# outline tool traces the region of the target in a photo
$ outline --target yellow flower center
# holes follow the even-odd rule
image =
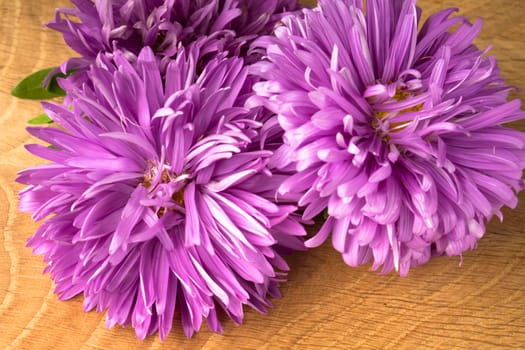
[[[172,178],[168,169],[164,168],[160,176],[160,181],[157,183],[153,183],[157,175],[157,167],[151,163],[148,171],[144,175],[142,183],[144,187],[150,190],[150,193],[154,191],[159,184],[166,184],[171,182]],[[171,199],[178,204],[184,208],[184,192],[185,186],[183,185],[176,192],[172,194]],[[174,208],[170,208],[160,207],[157,211],[157,216],[160,218],[165,214],[167,210],[175,210]]]
[[[400,87],[396,88],[396,92],[389,102],[395,101],[398,102],[403,101],[414,95]],[[372,125],[376,130],[379,125],[379,121],[382,120],[390,114],[391,112],[380,111],[374,110],[374,116],[377,118],[372,121]],[[405,121],[400,122],[394,122],[389,124],[389,132],[398,132],[404,129],[409,123]],[[417,112],[422,110],[424,104],[418,104],[418,105],[401,110],[397,114],[397,115],[408,112]],[[369,102],[373,102],[374,97],[368,98]],[[383,136],[388,139],[387,135]]]

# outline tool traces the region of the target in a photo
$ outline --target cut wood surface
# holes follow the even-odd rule
[[[163,343],[154,335],[138,341],[132,329],[119,327],[106,330],[104,313],[82,312],[82,295],[65,302],[57,300],[49,275],[41,274],[45,264],[25,246],[25,242],[38,226],[28,215],[18,212],[18,192],[23,187],[13,181],[18,170],[43,162],[24,150],[24,144],[35,141],[25,130],[27,121],[42,112],[38,102],[17,100],[9,95],[12,87],[25,76],[34,71],[59,64],[74,53],[67,48],[60,35],[41,26],[54,17],[54,7],[70,6],[67,0],[0,0],[0,202],[0,349],[296,349],[405,349],[425,348],[464,349],[525,348],[525,195],[521,194],[518,206],[515,210],[504,209],[505,221],[492,220],[476,250],[464,253],[461,267],[459,257],[439,257],[423,266],[411,270],[408,277],[402,278],[395,274],[381,275],[371,270],[370,265],[354,268],[348,267],[328,243],[317,249],[288,258],[291,269],[288,282],[282,285],[283,298],[275,301],[275,306],[266,316],[246,307],[244,324],[240,326],[224,319],[224,335],[213,334],[205,327],[191,339],[185,339],[177,320],[170,336]],[[460,13],[473,20],[479,16],[484,18],[484,27],[476,43],[481,47],[493,44],[492,54],[497,57],[503,75],[510,85],[525,86],[525,1],[519,0],[422,0],[417,3],[423,8],[425,17],[432,11],[453,6],[461,6]],[[524,98],[524,92],[515,92],[512,96]],[[518,128],[525,130],[525,123],[516,123]]]

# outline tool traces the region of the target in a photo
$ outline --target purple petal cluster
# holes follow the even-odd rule
[[[20,195],[20,210],[32,213],[35,220],[45,220],[27,244],[38,254],[42,254],[61,299],[68,299],[83,292],[85,310],[107,310],[107,326],[132,325],[140,338],[158,331],[162,340],[169,334],[177,308],[187,337],[200,329],[203,316],[213,331],[221,332],[218,312],[222,310],[237,323],[242,323],[244,304],[263,312],[271,305],[268,296],[279,297],[278,284],[284,280],[288,266],[279,253],[302,248],[304,229],[292,214],[296,208],[285,200],[275,204],[276,184],[282,182],[283,174],[272,174],[268,164],[274,152],[265,148],[266,140],[272,138],[275,121],[260,109],[243,106],[252,92],[242,58],[212,58],[199,75],[196,66],[200,53],[195,45],[181,49],[162,75],[153,51],[146,47],[139,52],[136,64],[131,64],[124,53],[116,52],[110,57],[100,54],[88,72],[89,79],[79,85],[66,80],[61,83],[68,89],[70,105],[44,104],[45,111],[60,127],[32,127],[29,132],[51,146],[33,144],[26,147],[30,152],[51,162],[21,171],[17,181],[29,185]]]
[[[240,0],[99,0],[72,0],[76,8],[58,8],[55,20],[48,24],[49,27],[62,33],[67,44],[83,57],[79,59],[71,59],[64,63],[70,69],[84,68],[96,59],[99,53],[119,50],[125,53],[130,61],[135,61],[138,54],[144,46],[149,46],[162,61],[164,67],[180,48],[202,38],[207,44],[201,51],[202,55],[225,51],[239,56],[243,47],[257,36],[271,33],[274,25],[283,16],[300,8],[296,0],[268,0],[262,1]]]
[[[49,162],[20,172],[17,181],[29,186],[20,193],[20,208],[42,224],[28,242],[36,254],[42,254],[61,300],[84,294],[84,310],[107,310],[107,326],[132,325],[140,339],[158,331],[162,340],[168,336],[177,313],[188,338],[200,329],[204,318],[214,332],[221,332],[220,313],[242,324],[244,304],[265,313],[289,269],[281,255],[321,244],[329,238],[349,266],[373,262],[372,268],[407,274],[410,268],[427,262],[434,255],[457,255],[476,246],[492,216],[502,218],[501,207],[517,205],[517,193],[524,188],[525,134],[504,125],[525,118],[519,100],[508,101],[509,87],[502,78],[495,59],[472,44],[481,29],[481,19],[471,23],[450,9],[432,14],[424,23],[415,0],[320,0],[316,9],[301,9],[296,0],[72,0],[76,8],[60,8],[49,27],[62,33],[65,40],[81,57],[68,59],[60,69],[73,75],[57,81],[67,94],[63,104],[43,103],[45,111],[59,127],[31,127],[28,131],[47,145],[29,144],[26,149]],[[317,234],[305,242],[303,225],[322,214],[327,218]]]
[[[501,206],[516,207],[516,193],[523,189],[522,171],[525,166],[525,134],[502,125],[525,117],[518,100],[506,101],[510,88],[503,81],[494,58],[472,44],[481,29],[481,19],[471,23],[464,17],[451,16],[456,9],[449,9],[432,14],[423,24],[414,0],[320,0],[318,8],[303,10],[304,17],[286,17],[283,25],[275,30],[275,37],[265,37],[258,42],[259,49],[265,53],[267,60],[254,65],[253,72],[266,80],[255,85],[258,96],[252,103],[261,103],[277,114],[279,122],[284,131],[284,143],[276,166],[295,169],[296,173],[280,186],[279,193],[300,195],[299,205],[304,207],[304,219],[308,220],[326,210],[327,219],[316,236],[306,242],[309,247],[319,246],[331,234],[333,247],[341,253],[346,263],[353,266],[373,261],[373,270],[382,266],[383,273],[394,269],[406,276],[410,267],[425,263],[434,255],[459,255],[467,249],[472,249],[484,234],[486,222],[495,215],[502,219]]]

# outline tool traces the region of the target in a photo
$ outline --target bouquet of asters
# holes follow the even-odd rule
[[[75,8],[60,8],[47,27],[61,32],[66,43],[81,56],[27,77],[12,91],[16,97],[61,100],[41,103],[45,113],[29,123],[50,125],[28,127],[29,133],[47,144],[27,144],[28,151],[49,162],[21,171],[16,181],[28,185],[20,194],[20,209],[43,223],[27,242],[36,254],[42,254],[61,300],[84,294],[84,310],[107,310],[107,326],[132,325],[140,339],[158,331],[162,340],[170,333],[176,309],[187,337],[200,329],[204,318],[213,331],[222,332],[218,314],[223,312],[236,323],[242,323],[244,304],[264,313],[286,279],[287,264],[283,257],[294,251],[317,247],[331,236],[333,246],[351,267],[370,262],[385,273],[395,269],[402,275],[436,255],[457,255],[476,246],[492,216],[502,218],[501,207],[517,205],[517,193],[524,188],[525,134],[503,124],[525,118],[519,100],[508,101],[509,86],[502,80],[495,58],[472,43],[481,29],[481,20],[472,23],[448,9],[433,14],[423,23],[415,0],[320,0],[316,8],[303,7],[293,0],[72,0]],[[320,231],[305,240],[305,225],[321,220]]]

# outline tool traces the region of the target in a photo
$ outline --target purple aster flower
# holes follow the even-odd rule
[[[102,52],[112,52],[116,49],[124,52],[130,61],[135,61],[137,55],[145,45],[152,47],[157,57],[164,60],[160,70],[165,68],[169,59],[177,53],[180,45],[185,46],[202,36],[208,37],[207,44],[201,55],[225,51],[238,55],[245,44],[260,35],[270,34],[276,22],[290,11],[298,10],[299,6],[296,0],[268,0],[262,1],[240,0],[96,0],[72,0],[76,8],[57,8],[56,19],[47,25],[62,33],[67,44],[80,54],[83,58],[71,59],[64,63],[63,69],[85,69]]]
[[[46,103],[44,109],[61,128],[44,127],[28,128],[29,132],[52,146],[27,145],[29,152],[52,162],[20,172],[17,181],[29,185],[20,195],[20,210],[32,213],[35,220],[46,219],[28,242],[36,254],[43,254],[61,299],[68,299],[83,292],[85,310],[107,310],[107,326],[132,324],[140,339],[158,330],[162,339],[170,332],[176,307],[180,310],[184,331],[188,337],[199,330],[204,316],[213,331],[221,332],[217,311],[222,308],[237,324],[242,322],[244,304],[263,312],[271,305],[268,296],[279,297],[278,284],[284,280],[287,265],[278,252],[302,248],[303,228],[291,214],[296,208],[285,201],[277,204],[272,200],[284,175],[271,173],[267,165],[273,152],[264,148],[266,139],[274,128],[260,121],[258,110],[242,107],[252,86],[246,85],[247,69],[240,58],[216,58],[211,60],[200,75],[195,74],[198,50],[193,46],[180,52],[168,66],[164,82],[153,53],[148,47],[140,51],[135,69],[122,53],[116,52],[113,59],[100,55],[89,72],[90,79],[81,86],[69,87],[71,107]]]
[[[449,17],[456,9],[448,9],[431,15],[418,32],[420,12],[413,1],[366,1],[320,0],[318,8],[304,11],[304,17],[286,17],[283,26],[276,29],[276,37],[260,38],[259,47],[266,50],[267,61],[254,65],[253,71],[266,79],[254,87],[260,97],[250,103],[263,103],[278,115],[279,122],[285,132],[282,156],[274,163],[282,168],[293,167],[298,171],[280,186],[279,192],[301,194],[299,205],[304,206],[304,219],[311,219],[326,209],[327,219],[317,235],[306,242],[309,247],[319,246],[331,234],[333,246],[351,267],[373,260],[373,269],[383,266],[383,273],[395,269],[405,276],[410,267],[425,263],[434,255],[457,255],[474,247],[485,231],[485,223],[495,215],[502,219],[501,206],[516,207],[516,193],[523,189],[522,172],[525,165],[525,134],[502,125],[525,117],[518,100],[507,102],[509,88],[502,79],[495,60],[472,44],[481,27],[481,19],[471,24],[464,17]]]

